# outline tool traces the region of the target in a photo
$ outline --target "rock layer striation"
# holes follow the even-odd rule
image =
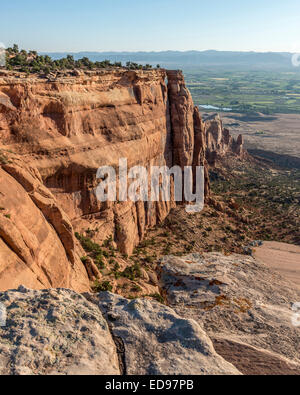
[[[146,167],[149,176],[151,166],[204,166],[205,170],[205,196],[210,194],[207,160],[211,152],[224,151],[210,125],[203,122],[198,109],[194,105],[191,95],[185,85],[183,74],[178,71],[155,70],[149,71],[108,70],[99,72],[81,73],[77,76],[62,76],[56,79],[26,78],[21,74],[7,73],[0,77],[0,164],[1,168],[0,219],[0,289],[4,290],[22,284],[34,288],[64,286],[81,292],[89,288],[88,274],[80,259],[83,254],[74,237],[74,232],[85,233],[91,231],[96,242],[101,243],[110,236],[123,253],[131,254],[136,245],[142,240],[147,230],[165,219],[175,203],[172,198],[170,202],[99,202],[95,192],[99,182],[95,176],[100,166],[113,166],[117,171],[120,158],[127,158],[128,168],[139,165]]]

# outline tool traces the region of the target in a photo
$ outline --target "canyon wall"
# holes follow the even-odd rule
[[[130,202],[102,203],[97,200],[95,191],[99,182],[96,178],[97,169],[102,166],[112,166],[117,170],[120,158],[127,158],[129,168],[140,164],[150,170],[150,166],[205,166],[205,194],[209,196],[209,183],[206,158],[208,142],[206,128],[186,86],[181,72],[160,70],[142,71],[112,70],[85,73],[77,72],[77,76],[66,75],[58,78],[36,78],[14,73],[0,76],[0,163],[1,167],[0,220],[0,290],[21,284],[33,288],[65,286],[81,291],[89,287],[87,273],[79,257],[84,255],[74,236],[74,232],[85,233],[92,230],[96,242],[102,243],[107,237],[112,237],[119,249],[126,254],[131,254],[135,246],[142,240],[147,229],[164,220],[176,202]],[[15,243],[16,233],[20,241]]]

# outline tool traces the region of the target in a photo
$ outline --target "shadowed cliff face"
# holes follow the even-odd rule
[[[111,236],[122,252],[130,254],[143,237],[147,229],[164,220],[175,202],[142,203],[100,203],[94,194],[98,183],[96,176],[97,169],[102,166],[118,166],[120,158],[128,158],[128,168],[136,165],[149,166],[192,166],[204,165],[206,169],[206,196],[210,193],[206,157],[206,129],[187,89],[181,72],[159,70],[147,71],[113,71],[93,72],[76,77],[66,77],[51,81],[39,78],[23,79],[8,75],[0,79],[0,149],[3,153],[2,168],[3,180],[8,178],[15,185],[0,194],[0,206],[3,197],[10,202],[10,194],[18,195],[36,226],[32,233],[43,234],[47,226],[55,239],[45,243],[39,242],[39,247],[47,257],[54,251],[62,250],[63,258],[58,252],[53,259],[58,266],[64,265],[72,272],[75,263],[82,270],[77,283],[87,283],[86,273],[78,257],[81,252],[74,239],[74,230],[84,234],[89,228],[95,235],[94,240],[100,243]],[[18,285],[6,278],[2,282],[3,275],[20,256],[16,253],[9,264],[1,262],[0,277],[0,288]],[[36,188],[24,181],[30,174],[20,176],[21,171],[25,172],[26,165],[38,176],[40,198],[35,192]],[[36,263],[45,272],[30,249],[31,258],[22,259],[27,268]],[[26,230],[22,226],[23,220],[18,217],[20,238]],[[70,284],[69,278],[58,285],[73,287],[76,291],[77,286]],[[7,227],[3,225],[0,241],[4,241]],[[34,221],[37,215],[41,215],[47,223]],[[2,251],[6,255],[5,249],[16,250],[7,242]],[[23,197],[14,193],[18,188],[22,188]],[[15,225],[16,219],[4,217]],[[39,280],[43,286],[48,286],[48,282]],[[53,277],[48,272],[46,277]]]

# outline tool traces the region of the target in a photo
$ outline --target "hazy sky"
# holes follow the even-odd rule
[[[213,49],[224,50],[240,50],[300,52],[300,0],[215,0],[211,1],[193,0],[52,0],[18,0],[8,1],[0,0],[0,41],[8,46],[17,43],[23,48],[41,51],[123,51],[197,50]]]

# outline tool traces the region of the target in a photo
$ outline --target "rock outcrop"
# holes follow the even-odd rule
[[[211,341],[199,324],[194,321],[180,317],[170,308],[153,301],[142,299],[130,301],[113,294],[100,294],[99,301],[100,307],[110,324],[114,337],[121,339],[124,346],[126,373],[130,375],[218,375],[240,374],[237,369],[218,355],[215,351]]]
[[[213,114],[205,120],[204,125],[205,123],[206,149],[206,156],[208,163],[212,166],[214,166],[217,159],[229,153],[232,153],[242,158],[245,154],[244,145],[244,140],[242,135],[239,136],[236,141],[230,134],[230,131],[223,127],[223,123],[218,114]]]
[[[199,325],[194,321],[181,318],[171,309],[156,302],[148,300],[129,301],[112,294],[103,293],[99,295],[85,294],[86,298],[72,291],[62,289],[58,290],[30,291],[21,286],[18,290],[0,293],[0,302],[5,306],[7,313],[6,325],[0,328],[0,375],[7,375],[97,375],[136,375],[145,374],[149,375],[160,374],[180,375],[193,374],[240,374],[238,370],[215,352],[211,341]]]
[[[120,375],[120,370],[116,347],[111,335],[109,328],[98,307],[87,301],[84,297],[70,290],[56,290],[32,291],[21,287],[17,290],[0,294],[0,302],[6,307],[7,313],[6,327],[0,327],[0,375]]]
[[[194,320],[203,327],[212,340],[218,353],[231,363],[244,374],[300,374],[300,355],[299,328],[292,325],[293,312],[292,305],[300,299],[300,293],[296,286],[286,280],[263,264],[251,257],[237,255],[225,256],[219,253],[193,254],[184,257],[164,257],[160,265],[160,286],[170,306],[182,317]]]
[[[191,94],[186,87],[183,75],[177,71],[168,71],[168,90],[170,105],[171,122],[173,145],[173,164],[178,165],[184,168],[184,166],[191,166],[193,163],[195,144],[194,119],[194,105]]]

